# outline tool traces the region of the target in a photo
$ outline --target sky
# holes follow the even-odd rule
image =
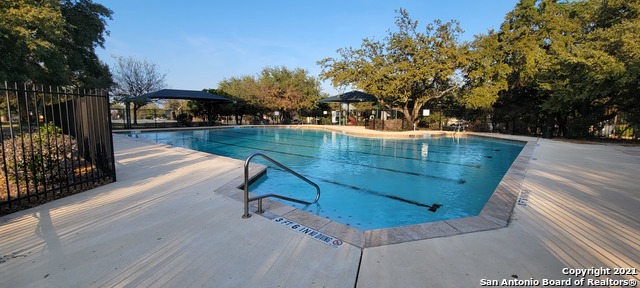
[[[93,0],[114,11],[112,19],[106,21],[109,34],[106,38],[104,49],[98,47],[95,51],[102,61],[113,67],[115,62],[114,56],[130,57],[155,63],[160,71],[166,75],[167,88],[195,90],[217,87],[220,81],[233,77],[249,75],[254,76],[267,67],[303,68],[310,76],[318,77],[322,68],[315,62],[330,57],[339,57],[337,49],[350,47],[359,48],[364,38],[383,40],[389,30],[395,30],[396,10],[402,8],[407,10],[411,19],[419,21],[420,31],[425,31],[426,25],[437,19],[444,21],[457,20],[464,32],[459,40],[471,41],[476,34],[485,34],[491,29],[498,30],[506,14],[515,7],[517,0],[346,0],[317,0],[313,1],[297,0],[260,1],[240,0],[226,1],[192,0],[183,1],[167,0]],[[331,95],[346,92],[332,87],[330,81],[323,81],[321,86],[324,93]]]

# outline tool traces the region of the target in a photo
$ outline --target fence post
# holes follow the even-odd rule
[[[130,105],[129,96],[125,96],[125,114],[126,122],[125,129],[131,129],[131,120]]]

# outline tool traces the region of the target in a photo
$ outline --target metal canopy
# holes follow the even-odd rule
[[[347,103],[347,117],[349,117],[349,103],[370,102],[377,102],[378,99],[373,95],[364,92],[358,91],[351,91],[342,94],[325,98],[318,101],[320,103]]]
[[[160,90],[142,95],[141,98],[158,99],[175,99],[198,100],[209,101],[213,102],[224,103],[230,103],[234,101],[228,98],[218,95],[203,91],[193,90],[162,89]]]
[[[216,94],[205,92],[207,91],[189,90],[164,89],[142,95],[136,98],[140,99],[144,99],[146,101],[150,101],[150,99],[181,99],[190,100],[205,101],[211,103],[233,103],[234,101],[225,97]],[[207,107],[207,117],[208,125],[212,125],[211,116],[211,111],[210,107]]]
[[[358,91],[353,91],[345,93],[339,95],[328,97],[320,100],[317,102],[324,103],[346,103],[369,102],[376,102],[378,99],[373,95],[364,92]]]

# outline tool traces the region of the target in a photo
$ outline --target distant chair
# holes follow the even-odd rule
[[[356,124],[356,120],[353,116],[349,116],[348,119],[349,122],[348,125],[353,126],[357,125]]]

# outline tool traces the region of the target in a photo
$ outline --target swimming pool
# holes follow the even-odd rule
[[[137,133],[130,136],[243,160],[253,153],[262,152],[315,182],[321,187],[322,195],[317,205],[306,206],[290,202],[286,204],[316,215],[363,230],[393,227],[460,218],[478,215],[502,178],[524,146],[524,143],[470,137],[454,138],[444,137],[413,139],[380,139],[356,137],[330,131],[280,128],[232,128],[203,130],[152,132]],[[251,185],[251,191],[257,194],[276,193],[291,197],[312,200],[316,189],[256,157],[255,162],[270,166],[268,174]]]

